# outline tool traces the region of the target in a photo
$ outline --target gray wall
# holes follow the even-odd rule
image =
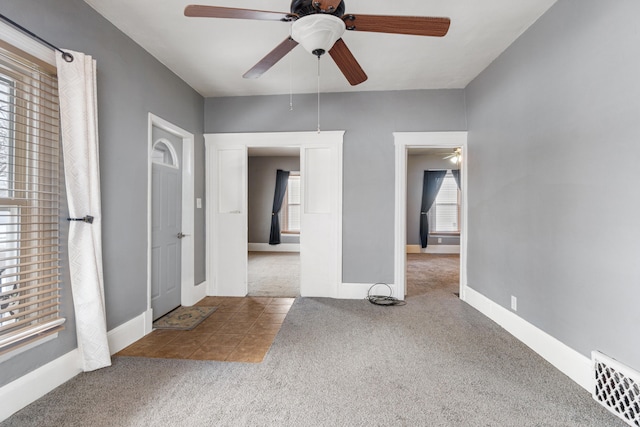
[[[248,243],[269,243],[271,224],[271,217],[275,188],[276,173],[278,169],[289,171],[300,171],[300,157],[275,157],[262,156],[258,157],[249,157],[248,162]],[[299,243],[299,235],[281,235],[281,243]]]
[[[423,187],[423,183],[424,171],[429,169],[442,170],[458,169],[458,166],[443,158],[443,154],[413,154],[409,153],[407,160],[407,190],[406,239],[407,245],[420,245],[420,217]],[[442,235],[437,237],[430,234],[428,241],[429,246],[441,244],[444,245],[460,245],[460,240],[459,236],[452,236]],[[438,243],[438,237],[442,238],[442,243]]]
[[[203,125],[203,98],[81,0],[2,0],[1,13],[32,30],[55,45],[89,54],[97,60],[100,155],[100,164],[102,176],[103,246],[105,289],[108,328],[112,329],[141,314],[146,310],[147,290],[147,166],[147,114],[151,112],[196,135],[196,197],[204,198],[204,148],[202,135]],[[2,363],[0,371],[0,386],[75,348],[75,337],[68,279],[63,293],[62,308],[67,319],[67,328],[58,339]],[[205,281],[204,246],[204,209],[197,209],[195,218],[196,242],[196,282]]]
[[[343,93],[323,94],[321,100],[321,118],[323,130],[345,130],[344,145],[343,218],[343,281],[349,283],[393,282],[394,236],[394,151],[393,132],[424,131],[457,131],[466,130],[464,90],[410,91]],[[316,129],[317,119],[316,94],[294,96],[294,111],[289,111],[289,96],[273,96],[210,98],[205,99],[205,133],[312,131]]]
[[[599,350],[640,371],[640,341],[638,337],[640,289],[640,229],[637,218],[640,211],[640,192],[634,187],[640,180],[640,58],[637,54],[640,41],[637,19],[640,14],[640,2],[633,0],[606,2],[599,0],[561,0],[467,88],[469,144],[468,153],[469,250],[468,285],[508,308],[511,294],[518,297],[518,315],[586,356],[593,350]]]

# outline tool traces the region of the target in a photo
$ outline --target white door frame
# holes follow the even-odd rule
[[[460,246],[460,298],[465,301],[467,281],[467,211],[468,207],[467,198],[467,131],[461,132],[394,132],[395,152],[395,205],[394,278],[398,298],[404,299],[406,286],[406,217],[407,195],[407,162],[408,150],[412,148],[449,148],[462,147],[462,180],[461,184],[462,200]]]
[[[336,161],[336,177],[334,197],[337,201],[336,211],[337,219],[337,243],[335,249],[337,268],[335,272],[335,283],[327,283],[326,297],[336,297],[342,281],[342,182],[343,178],[342,169],[342,147],[344,131],[329,131],[325,132],[240,133],[232,134],[205,134],[206,160],[207,164],[206,175],[206,195],[208,202],[206,217],[206,251],[207,295],[218,295],[218,284],[216,278],[216,259],[214,247],[216,224],[217,189],[211,184],[217,182],[215,171],[208,166],[215,163],[217,149],[243,148],[246,160],[249,148],[264,147],[324,148],[328,145],[339,144]],[[247,178],[245,175],[243,184],[245,191],[245,198],[242,202],[244,207],[243,214],[243,222],[247,225],[246,208],[248,204],[246,186]],[[247,247],[244,253],[248,252],[248,241],[244,237],[244,243]],[[303,169],[303,157],[301,153],[301,174]]]
[[[156,127],[182,139],[182,164],[180,165],[182,173],[182,233],[186,234],[181,243],[181,305],[193,305],[204,295],[200,295],[195,285],[195,272],[194,259],[195,255],[194,236],[194,217],[195,211],[194,207],[195,195],[194,156],[194,135],[149,112],[148,119],[148,153],[147,158],[148,180],[147,209],[147,311],[145,317],[145,334],[150,332],[152,328],[151,287],[152,211],[152,163],[151,158],[153,145],[152,128]]]

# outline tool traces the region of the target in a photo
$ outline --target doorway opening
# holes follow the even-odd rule
[[[467,222],[466,166],[467,132],[419,132],[415,133],[395,133],[396,157],[396,208],[395,231],[395,280],[398,294],[403,298],[420,295],[433,291],[456,292],[464,300],[466,281],[466,250]],[[432,197],[433,212],[423,204],[423,187],[427,170],[438,171],[438,187],[451,174],[449,197],[442,197],[437,201]],[[419,233],[421,218],[430,222],[432,233],[428,235]],[[459,188],[453,177],[451,170],[459,170]],[[455,152],[459,154],[454,165],[450,160],[450,155]]]
[[[300,296],[335,297],[339,295],[342,278],[342,148],[344,131],[318,132],[223,134],[205,134],[207,199],[207,294],[211,296],[246,296],[248,292],[247,280],[248,262],[248,150],[256,148],[283,147],[296,147],[300,154],[301,192],[301,218],[300,265]]]
[[[412,147],[407,149],[407,176],[406,249],[406,298],[441,292],[452,296],[459,293],[461,210],[461,189],[458,183],[461,171],[461,147],[450,148]]]
[[[248,159],[248,225],[247,282],[248,296],[257,297],[296,297],[300,295],[300,239],[301,233],[300,220],[301,206],[300,151],[300,147],[249,147],[247,151]],[[280,193],[276,195],[276,183],[278,171],[285,172],[286,176],[280,181]],[[274,238],[269,237],[277,231],[271,229],[274,215],[280,230]]]

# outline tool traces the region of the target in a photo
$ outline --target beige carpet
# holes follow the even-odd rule
[[[459,292],[459,282],[460,260],[459,255],[427,254],[407,254],[407,269],[406,273],[407,287],[406,297],[411,297],[428,294],[434,292],[454,294]]]
[[[263,297],[296,297],[300,295],[300,253],[276,252],[249,252],[248,257],[248,296]]]

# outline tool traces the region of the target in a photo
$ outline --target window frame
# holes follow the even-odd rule
[[[461,230],[461,213],[462,209],[461,205],[462,199],[461,194],[461,190],[457,188],[457,184],[453,175],[452,170],[447,170],[444,179],[452,180],[457,189],[456,204],[455,204],[457,212],[456,215],[456,220],[457,230],[451,230],[443,231],[436,229],[437,224],[437,209],[438,205],[443,205],[452,206],[454,203],[437,203],[437,197],[428,213],[429,223],[433,225],[433,230],[430,230],[430,235],[433,236],[439,235],[440,236],[460,236]],[[442,188],[442,186],[437,194],[439,195]]]
[[[289,208],[290,204],[289,199],[289,191],[291,178],[300,181],[300,171],[291,171],[288,178],[287,187],[283,200],[281,211],[281,234],[300,235],[300,229],[289,229]],[[291,205],[296,206],[300,206],[301,210],[301,200],[298,201],[300,202],[291,204]]]
[[[6,242],[16,242],[16,248],[3,249],[2,262],[14,260],[7,269],[16,269],[9,273],[2,272],[0,279],[9,279],[4,288],[14,285],[12,289],[4,289],[0,285],[0,294],[4,293],[2,301],[9,301],[2,310],[7,309],[5,319],[20,314],[10,322],[0,323],[4,328],[0,333],[0,362],[54,338],[64,329],[65,318],[61,315],[63,283],[62,278],[62,254],[64,249],[61,237],[61,211],[64,201],[61,143],[56,68],[44,59],[37,58],[17,47],[0,39],[3,60],[0,69],[3,81],[12,83],[12,93],[3,102],[10,105],[8,122],[13,125],[5,127],[9,146],[7,189],[1,190],[0,205],[6,209],[16,211],[6,216],[13,222],[5,224],[17,228],[2,233],[15,235]],[[0,26],[0,38],[7,34]],[[19,323],[19,327],[8,327],[14,323]],[[6,256],[7,251],[17,253]]]

